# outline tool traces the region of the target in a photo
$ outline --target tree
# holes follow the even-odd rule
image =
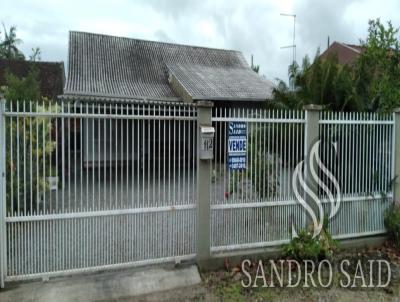
[[[254,65],[252,66],[251,67],[251,68],[254,72],[259,73],[259,71],[260,65]]]
[[[374,20],[370,20],[367,39],[360,42],[363,48],[363,52],[357,61],[354,70],[354,88],[358,98],[364,103],[364,107],[370,111],[389,112],[400,105],[400,44],[398,38],[399,29],[394,28],[391,22],[387,22],[387,26],[383,25],[379,19]]]
[[[34,62],[36,61],[40,61],[41,59],[41,51],[39,47],[34,47],[36,48],[32,48],[32,53],[29,58],[29,60]]]
[[[323,60],[319,56],[318,50],[311,65],[307,55],[303,60],[301,68],[295,61],[288,69],[289,81],[292,90],[282,81],[279,81],[274,93],[274,103],[279,104],[281,108],[301,109],[305,104],[320,104],[332,110],[360,110],[358,103],[352,102],[351,71],[349,67],[338,64],[337,58],[333,56]]]
[[[255,65],[253,62],[253,55],[251,55],[251,68],[254,72],[259,73],[260,65]]]
[[[3,23],[4,36],[1,41],[0,44],[0,58],[9,59],[13,59],[24,60],[25,58],[23,54],[17,47],[18,44],[22,42],[16,35],[16,28],[15,26],[11,26],[8,31]]]
[[[362,51],[354,65],[345,65],[339,64],[336,55],[321,60],[318,50],[311,65],[307,55],[303,60],[301,68],[295,61],[288,69],[290,89],[285,82],[278,80],[278,84],[274,91],[273,105],[280,108],[287,108],[300,109],[307,104],[317,104],[324,105],[327,109],[339,111],[368,111],[389,112],[400,105],[400,44],[397,38],[398,32],[389,21],[386,28],[378,19],[369,21],[368,37],[365,42],[361,40]]]
[[[19,78],[6,70],[5,76],[6,82],[6,87],[3,92],[5,99],[9,102],[21,102],[25,100],[40,100],[40,89],[38,80],[38,70],[33,67],[27,75],[27,77]]]

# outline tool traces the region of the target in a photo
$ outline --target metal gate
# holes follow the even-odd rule
[[[5,214],[6,227],[2,235],[2,243],[7,252],[3,253],[2,266],[6,281],[25,279],[118,267],[132,266],[193,258],[195,254],[196,192],[196,108],[189,105],[176,105],[169,103],[115,103],[109,104],[69,102],[52,103],[27,101],[2,104],[2,131],[5,142],[2,152],[5,175],[3,192],[6,203],[2,209]]]

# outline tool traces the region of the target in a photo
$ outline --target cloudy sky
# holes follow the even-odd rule
[[[314,55],[318,47],[324,50],[327,44],[327,39],[352,43],[356,43],[366,35],[368,19],[380,17],[382,21],[392,20],[395,26],[400,26],[400,0],[377,1],[373,0],[254,0],[203,0],[199,1],[181,0],[157,0],[135,1],[129,0],[65,1],[43,0],[39,1],[27,0],[14,1],[6,0],[1,4],[0,19],[6,26],[17,25],[18,35],[23,41],[19,48],[28,56],[31,52],[32,47],[41,47],[43,61],[67,61],[68,41],[68,30],[76,30],[153,40],[212,47],[234,49],[242,51],[248,61],[253,53],[255,62],[261,66],[261,73],[271,80],[278,78],[287,79],[287,67],[292,59],[292,50],[280,47],[292,44],[293,26],[293,19],[289,17],[281,17],[280,13],[296,14],[296,41],[298,62],[306,54]]]

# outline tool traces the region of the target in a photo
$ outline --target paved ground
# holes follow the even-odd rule
[[[0,301],[5,302],[29,301],[33,302],[37,301],[44,302],[50,301],[65,302],[72,301],[76,302],[83,301],[157,301],[166,300],[163,298],[173,297],[173,292],[180,288],[184,287],[185,291],[192,292],[191,297],[197,296],[202,289],[196,286],[202,282],[196,266],[190,266],[184,268],[164,269],[156,268],[143,270],[116,272],[85,276],[77,276],[66,278],[52,280],[48,282],[9,283],[5,290],[0,291]]]
[[[204,275],[202,282],[195,266],[178,269],[150,269],[132,272],[133,271],[112,272],[88,276],[77,276],[58,279],[47,282],[9,283],[5,290],[0,290],[0,302],[38,301],[43,302],[51,301],[64,302],[74,301],[119,302],[150,302],[167,301],[171,302],[198,301],[288,301],[325,301],[329,302],[344,301],[355,302],[400,301],[399,288],[396,284],[387,289],[344,289],[336,287],[328,288],[261,288],[244,290],[240,285],[239,280],[225,272],[229,277],[225,281],[215,280],[210,285],[209,274]]]
[[[58,190],[46,195],[40,206],[50,212],[55,211],[69,212],[99,210],[120,209],[142,208],[162,206],[168,206],[180,204],[195,204],[196,196],[196,176],[194,171],[187,169],[168,169],[168,166],[165,171],[151,171],[134,170],[118,167],[117,171],[113,169],[84,169],[76,175],[64,175],[64,182],[62,179]]]

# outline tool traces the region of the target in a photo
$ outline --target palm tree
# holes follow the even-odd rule
[[[289,87],[284,81],[278,81],[278,85],[274,88],[274,99],[272,103],[278,108],[283,108],[300,109],[307,104],[317,104],[324,105],[327,109],[340,111],[363,110],[364,108],[359,99],[353,90],[353,80],[350,66],[339,64],[336,56],[331,56],[325,59],[320,58],[318,49],[312,64],[307,56],[303,59],[301,67],[296,61],[288,67],[289,83]]]
[[[4,37],[2,41],[0,43],[0,58],[11,59],[16,59],[23,60],[24,56],[22,52],[17,48],[17,45],[22,42],[21,39],[17,38],[16,33],[16,28],[15,26],[11,26],[8,32],[4,24],[3,25],[4,33]]]

